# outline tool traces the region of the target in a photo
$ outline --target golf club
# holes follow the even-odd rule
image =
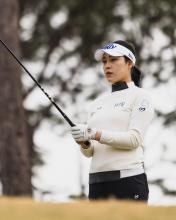
[[[20,65],[31,78],[37,85],[46,96],[52,104],[61,114],[64,118],[69,124],[72,127],[76,125],[68,118],[68,117],[55,102],[50,96],[43,88],[38,82],[27,69],[15,55],[1,39],[0,40],[0,41],[4,47],[8,50],[13,57]],[[83,143],[88,146],[89,145],[89,141],[87,141],[85,142]]]

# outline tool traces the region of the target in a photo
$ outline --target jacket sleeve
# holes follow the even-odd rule
[[[144,93],[137,97],[135,102],[134,103],[131,114],[131,118],[130,118],[128,130],[123,132],[117,132],[107,131],[103,130],[101,136],[99,143],[100,141],[100,143],[109,145],[118,149],[122,149],[131,150],[136,148],[139,146],[143,146],[145,132],[146,132],[152,120],[154,113],[154,111],[152,103],[151,98],[147,93]]]

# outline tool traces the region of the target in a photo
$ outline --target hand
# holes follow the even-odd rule
[[[83,142],[91,140],[95,140],[96,133],[96,129],[92,129],[87,126],[87,124],[77,124],[76,126],[72,127],[71,128],[71,133],[76,142]]]

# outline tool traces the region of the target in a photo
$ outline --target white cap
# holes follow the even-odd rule
[[[106,53],[112,56],[125,56],[129,58],[133,63],[134,66],[136,62],[136,60],[135,56],[132,51],[127,48],[126,47],[119,44],[113,43],[111,43],[109,44],[104,47],[100,49],[96,50],[95,54],[95,58],[98,62],[99,61],[102,59],[104,53]]]

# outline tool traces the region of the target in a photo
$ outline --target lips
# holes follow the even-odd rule
[[[108,71],[105,73],[107,77],[112,76],[113,73],[109,71]]]

